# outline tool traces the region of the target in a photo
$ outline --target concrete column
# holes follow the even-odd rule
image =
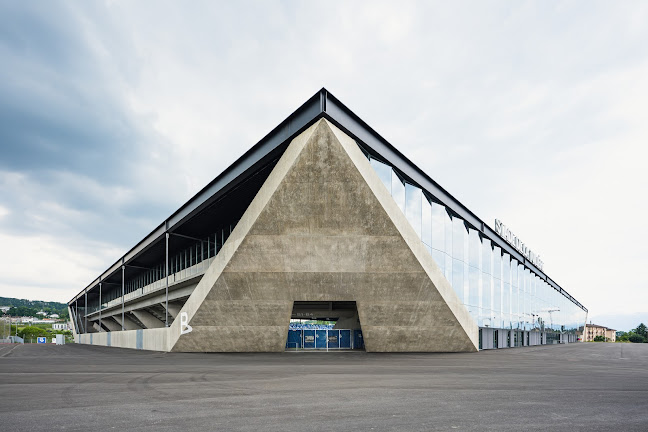
[[[169,282],[169,234],[167,231],[166,236],[166,241],[165,245],[166,249],[165,258],[165,275],[166,279],[165,292],[165,327],[169,327],[168,317],[169,319],[169,302],[168,298]],[[165,222],[165,224],[168,228],[168,222]]]
[[[141,329],[140,325],[133,321],[129,316],[130,315],[125,315],[124,324],[125,331],[126,330],[137,330]]]
[[[99,328],[99,331],[103,331],[101,327],[102,317],[101,311],[102,299],[102,282],[100,282],[99,285],[99,320],[98,324]]]
[[[124,288],[125,282],[124,277],[125,279],[125,266],[122,265],[122,284],[121,296],[122,294],[121,300],[122,310],[121,315],[122,313],[121,319],[122,323],[121,321],[122,330],[124,330],[124,317],[125,313],[124,308],[124,300],[125,292]]]
[[[361,329],[361,327],[358,316],[356,312],[351,312],[352,316],[340,316],[336,322],[334,329]],[[342,315],[338,313],[337,315]]]
[[[168,305],[164,303],[160,303],[162,307],[166,307],[166,309],[170,317],[174,319],[179,315],[181,308],[181,306],[173,303],[168,303]]]
[[[111,331],[121,331],[121,325],[113,318],[115,317],[104,317],[101,323]]]
[[[88,312],[87,307],[87,289],[85,292],[85,298],[84,317],[84,333],[86,333],[88,332],[87,321],[87,316]]]
[[[132,311],[133,315],[147,327],[145,328],[160,328],[165,327],[165,324],[153,315],[148,312],[144,310],[138,310],[136,311]]]

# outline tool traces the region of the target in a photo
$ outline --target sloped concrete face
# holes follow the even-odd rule
[[[293,301],[356,301],[367,351],[476,351],[477,327],[395,203],[353,140],[325,120],[320,120],[292,142],[183,309],[188,314],[193,332],[171,338],[170,345],[174,351],[284,351]],[[177,320],[170,329],[172,334],[179,335],[179,324]]]

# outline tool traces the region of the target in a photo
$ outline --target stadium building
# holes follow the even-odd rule
[[[498,220],[492,229],[417,167],[325,89],[321,90],[68,302],[77,343],[165,351],[233,352],[296,349],[364,349],[368,351],[456,352],[508,347],[577,342],[576,331],[585,324],[588,310],[544,273],[541,259]],[[328,326],[317,325],[317,320],[331,322]]]

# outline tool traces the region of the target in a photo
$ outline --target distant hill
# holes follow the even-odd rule
[[[6,314],[13,316],[37,316],[37,312],[42,311],[46,312],[48,315],[56,313],[62,318],[68,318],[68,313],[67,304],[63,303],[33,300],[0,297],[0,306],[12,306]]]

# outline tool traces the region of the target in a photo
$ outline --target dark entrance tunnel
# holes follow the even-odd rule
[[[286,350],[364,350],[364,343],[357,308],[356,301],[294,301],[286,344]]]

